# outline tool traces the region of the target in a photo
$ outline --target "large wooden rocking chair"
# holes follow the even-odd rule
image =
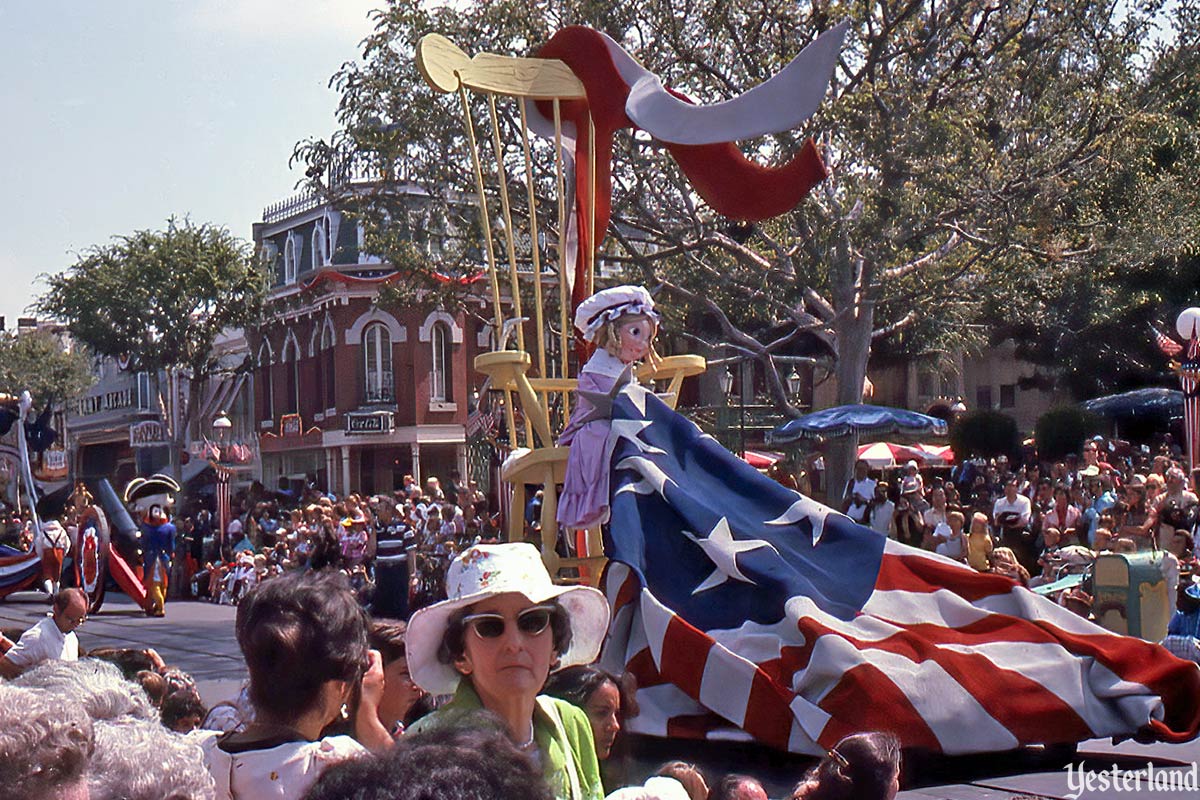
[[[580,536],[565,532],[577,555],[568,558],[559,556],[560,532],[556,519],[559,487],[565,476],[568,448],[554,445],[570,414],[570,395],[577,385],[571,357],[572,343],[571,279],[560,255],[568,252],[568,218],[570,206],[562,148],[563,138],[561,103],[586,97],[584,86],[563,62],[551,59],[515,58],[483,53],[472,58],[444,37],[430,33],[417,46],[417,65],[428,84],[438,92],[458,94],[472,162],[490,285],[495,350],[476,357],[475,368],[489,377],[492,390],[502,392],[510,455],[501,471],[512,492],[506,530],[509,541],[523,541],[528,486],[542,486],[540,547],[546,567],[555,578],[597,582],[605,562],[599,527]],[[705,359],[694,354],[664,357],[653,369],[644,364],[635,377],[644,383],[653,382],[673,407],[684,378],[706,371]],[[551,104],[553,111],[553,142],[531,139],[527,123],[531,102]],[[557,248],[555,257],[543,257],[539,226],[539,207],[556,205]],[[470,92],[485,99],[491,140],[490,154],[478,145]],[[498,102],[515,104],[517,146],[505,147]],[[593,291],[596,250],[593,245],[584,258],[585,296]],[[509,188],[525,194],[526,220],[515,224]],[[498,207],[502,224],[494,228],[488,202]],[[494,237],[501,239],[507,258],[500,264]],[[522,304],[532,300],[532,319],[528,318]],[[515,333],[515,350],[507,349],[509,334]],[[585,156],[595,165],[594,148]]]

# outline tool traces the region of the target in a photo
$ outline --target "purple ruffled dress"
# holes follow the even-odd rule
[[[587,529],[606,522],[609,516],[609,498],[611,446],[609,442],[610,422],[606,420],[596,420],[583,424],[579,422],[595,408],[581,395],[577,395],[571,419],[558,440],[559,446],[570,446],[566,473],[557,511],[557,520],[560,525],[574,529]],[[584,366],[578,378],[579,389],[596,392],[609,392],[627,366],[603,349],[598,349]]]

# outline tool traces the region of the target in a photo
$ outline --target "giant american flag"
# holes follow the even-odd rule
[[[614,397],[612,419],[611,525],[605,541],[610,563],[603,584],[614,613],[601,664],[610,669],[631,671],[638,681],[639,716],[629,722],[632,730],[659,736],[756,740],[781,749],[819,755],[852,731],[890,730],[908,746],[950,753],[1004,750],[1028,743],[1052,743],[1139,732],[1172,742],[1191,739],[1200,727],[1200,669],[1151,643],[1110,633],[999,575],[982,574],[938,555],[901,545],[759,474],[641,386],[627,385]]]

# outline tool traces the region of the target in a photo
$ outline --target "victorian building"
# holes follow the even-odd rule
[[[267,208],[253,235],[270,277],[266,320],[260,330],[246,334],[253,363],[253,420],[259,435],[263,482],[270,489],[295,489],[306,480],[339,494],[351,491],[374,493],[398,489],[407,473],[422,481],[434,475],[444,481],[452,468],[468,475],[465,427],[470,400],[479,383],[471,368],[475,355],[487,345],[487,328],[470,315],[439,310],[379,307],[379,288],[401,276],[392,266],[363,251],[364,229],[328,203],[307,192]],[[424,194],[413,185],[392,188],[420,203]]]

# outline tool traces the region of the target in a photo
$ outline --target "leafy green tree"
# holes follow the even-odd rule
[[[25,390],[30,391],[36,410],[50,404],[56,404],[80,394],[92,384],[91,360],[85,347],[66,348],[58,336],[46,331],[33,331],[18,335],[11,333],[0,334],[0,394],[18,396]]]
[[[682,15],[671,1],[493,0],[436,8],[394,1],[377,14],[377,31],[364,42],[362,60],[348,63],[334,76],[343,131],[331,139],[302,142],[295,153],[316,177],[343,160],[364,162],[444,200],[438,221],[465,211],[453,201],[472,194],[459,100],[427,89],[412,61],[417,39],[434,30],[468,50],[525,55],[565,23],[590,24],[621,41],[668,85],[708,102],[730,97],[768,79],[817,34],[846,17],[853,23],[826,103],[805,129],[741,144],[755,160],[778,163],[795,152],[805,136],[818,136],[833,174],[798,209],[762,224],[738,225],[702,206],[665,150],[641,136],[619,137],[614,150],[614,210],[605,259],[625,264],[627,275],[675,302],[673,327],[707,352],[755,361],[772,402],[785,415],[796,415],[783,378],[788,358],[810,334],[823,344],[815,357],[836,382],[838,403],[858,402],[873,346],[909,354],[985,344],[980,320],[988,306],[1011,306],[1037,276],[1085,268],[1111,230],[1075,208],[1078,186],[1097,181],[1135,91],[1158,4],[1139,0],[1116,7],[1083,0],[1026,0],[989,4],[977,0],[789,3],[695,2]],[[476,269],[468,247],[451,247],[443,258],[417,257],[392,235],[402,212],[386,187],[348,198],[373,225],[376,251],[421,275]],[[829,454],[834,481],[849,471],[855,442],[845,442]],[[465,219],[447,227],[465,239],[472,229]],[[524,190],[509,192],[521,215]],[[509,114],[500,121],[510,131],[518,124]],[[541,228],[554,237],[551,218]]]
[[[171,465],[178,475],[180,453],[207,380],[223,370],[213,352],[213,343],[220,331],[252,324],[260,320],[265,282],[257,264],[250,256],[248,245],[223,228],[171,218],[165,230],[136,232],[86,250],[67,271],[43,277],[49,288],[36,302],[38,312],[65,321],[71,334],[99,356],[128,356],[132,369],[150,373],[153,396],[163,398],[157,383],[160,372],[174,372],[187,382],[189,390],[178,411],[179,424],[172,429],[169,408],[160,409],[171,436]]]
[[[1200,7],[1195,1],[1172,4],[1171,37],[1155,52],[1128,105],[1131,110],[1101,151],[1094,180],[1074,188],[1072,210],[1080,227],[1097,232],[1086,241],[1090,252],[1084,269],[1045,272],[1024,283],[1019,303],[990,305],[989,326],[1000,336],[1016,339],[1020,355],[1034,362],[1060,367],[1064,384],[1078,400],[1150,384],[1177,385],[1165,366],[1167,360],[1157,349],[1147,323],[1173,335],[1177,312],[1200,301],[1200,208],[1195,201],[1195,186],[1200,185],[1200,21]]]
[[[983,409],[964,414],[955,421],[949,432],[950,443],[954,452],[959,459],[978,457],[990,458],[1003,455],[1015,462],[1020,454],[1021,442],[1016,421],[1011,416],[995,410]]]
[[[1066,406],[1052,409],[1039,417],[1035,426],[1035,434],[1039,457],[1045,461],[1058,461],[1070,454],[1079,452],[1084,439],[1104,430],[1104,426],[1096,416],[1074,406]]]

